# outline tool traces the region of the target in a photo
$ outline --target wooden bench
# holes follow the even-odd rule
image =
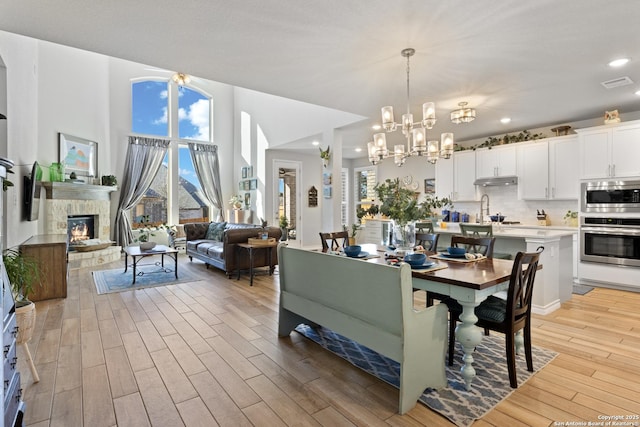
[[[404,414],[415,406],[418,399],[426,388],[441,388],[446,386],[445,365],[445,356],[447,341],[447,309],[440,304],[418,311],[414,310],[411,270],[408,264],[395,267],[334,255],[292,248],[282,243],[278,248],[280,284],[279,336],[286,337],[298,324],[319,325],[332,330],[400,363],[399,413]]]

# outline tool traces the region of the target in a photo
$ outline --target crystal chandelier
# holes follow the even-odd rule
[[[435,111],[435,104],[431,102],[423,103],[423,118],[421,122],[413,123],[413,116],[410,111],[410,57],[416,53],[412,47],[401,50],[401,55],[407,59],[407,113],[402,115],[402,123],[396,123],[394,119],[393,106],[386,106],[381,109],[382,115],[382,126],[386,132],[392,132],[400,128],[407,141],[406,146],[402,144],[395,145],[391,154],[387,148],[385,132],[374,134],[373,141],[368,143],[368,153],[369,161],[374,165],[386,158],[393,157],[396,165],[402,166],[408,156],[426,156],[428,162],[435,163],[438,158],[449,159],[453,153],[454,140],[453,133],[441,133],[441,141],[433,140],[427,140],[427,130],[432,129],[436,122]]]

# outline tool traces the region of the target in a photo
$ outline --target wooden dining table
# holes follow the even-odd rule
[[[473,364],[473,354],[476,346],[482,342],[483,332],[476,324],[478,319],[475,314],[475,308],[490,295],[508,289],[513,262],[509,260],[484,258],[480,260],[465,262],[454,259],[431,259],[439,264],[440,269],[426,270],[412,269],[413,288],[433,292],[450,296],[458,301],[463,309],[460,319],[461,323],[456,327],[456,340],[461,343],[464,350],[463,363],[461,374],[464,379],[467,391],[471,389],[471,384],[476,374]],[[391,252],[387,248],[370,244],[363,244],[361,249],[374,257],[365,260],[366,262],[386,264],[388,260],[385,256],[385,252]],[[522,338],[516,338],[518,348],[522,343]]]

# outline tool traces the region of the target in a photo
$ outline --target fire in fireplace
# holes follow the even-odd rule
[[[95,232],[94,225],[95,219],[95,215],[75,215],[67,217],[67,232],[69,245],[77,244],[82,241],[94,238]]]

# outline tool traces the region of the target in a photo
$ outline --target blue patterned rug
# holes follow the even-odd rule
[[[468,427],[477,419],[482,417],[514,390],[510,387],[504,347],[504,335],[493,332],[490,336],[483,336],[483,340],[474,353],[474,367],[476,372],[471,391],[467,391],[460,373],[462,352],[460,344],[456,344],[456,359],[452,367],[446,366],[446,373],[448,380],[448,386],[441,390],[426,389],[419,401],[445,417],[458,426]],[[325,328],[314,329],[306,325],[298,325],[296,331],[359,368],[396,387],[399,385],[400,364]],[[557,353],[533,346],[532,351],[534,370],[538,371],[553,359]],[[527,371],[525,359],[524,354],[516,356],[518,385],[520,386],[534,374]]]
[[[131,266],[125,274],[124,268],[108,270],[93,271],[92,273],[97,292],[98,294],[102,294],[127,291],[179,283],[202,280],[182,268],[178,270],[178,279],[176,280],[173,272],[168,273],[158,272],[159,267],[151,265],[147,265],[143,267],[138,267],[137,272],[141,270],[146,274],[136,277],[136,283],[132,285],[133,275]]]

